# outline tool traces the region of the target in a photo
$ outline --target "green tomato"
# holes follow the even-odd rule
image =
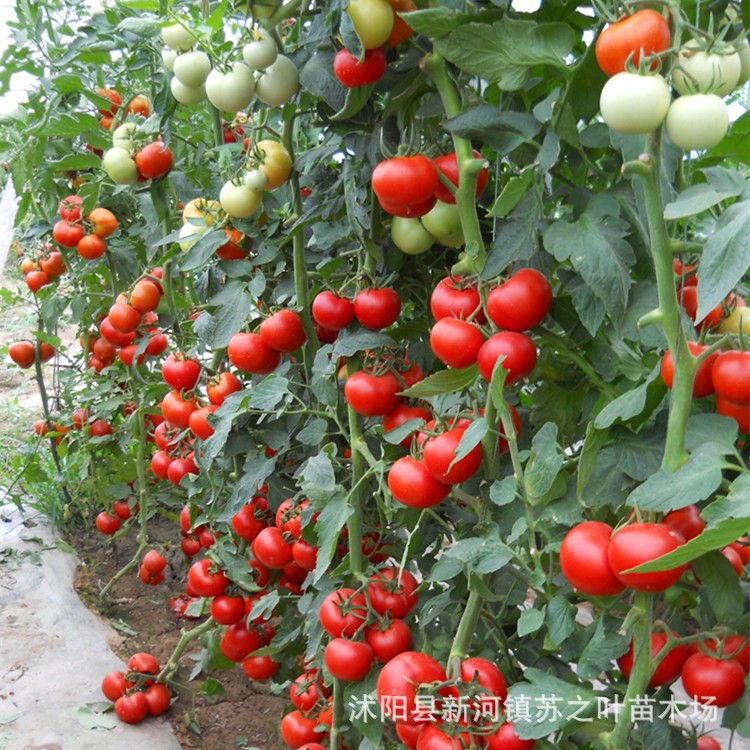
[[[177,51],[185,51],[190,50],[194,46],[195,42],[190,32],[185,27],[180,24],[173,24],[168,26],[163,27],[161,31],[164,43],[169,49]]]
[[[201,51],[191,51],[179,55],[175,61],[173,70],[176,77],[183,85],[189,88],[197,88],[203,85],[212,68],[210,59],[208,55]]]
[[[245,109],[252,101],[255,90],[255,82],[252,70],[243,63],[235,63],[231,71],[225,74],[215,68],[209,73],[205,83],[207,98],[219,111],[235,113]]]
[[[243,181],[244,185],[253,191],[260,192],[264,190],[268,183],[268,179],[265,173],[259,169],[250,169],[244,176]]]
[[[745,39],[739,41],[736,49],[740,59],[741,66],[739,79],[737,85],[740,86],[747,82],[750,78],[750,43]]]
[[[133,122],[127,122],[117,127],[112,134],[112,141],[114,146],[124,149],[132,153],[135,149],[135,144],[132,139],[132,136],[137,132],[137,125]]]
[[[130,184],[136,181],[138,177],[138,170],[135,161],[128,150],[115,146],[107,151],[104,155],[102,164],[105,171],[112,180],[118,184]]]
[[[299,73],[293,62],[286,56],[279,54],[274,63],[265,69],[258,79],[256,85],[256,95],[259,100],[270,106],[280,106],[291,101],[299,88]]]
[[[679,97],[671,104],[666,117],[666,127],[668,135],[674,144],[686,150],[709,149],[719,144],[727,132],[729,121],[727,108],[722,99],[715,94],[694,94]]]
[[[256,212],[260,206],[262,201],[262,194],[249,188],[245,185],[229,181],[225,183],[220,192],[219,201],[224,211],[230,216],[234,218],[247,218]]]
[[[173,72],[175,62],[179,53],[165,46],[162,50],[161,53],[162,60],[165,68],[171,72]]]
[[[203,225],[187,223],[180,228],[179,235],[180,239],[179,244],[184,253],[189,251],[196,243],[211,227],[207,224]]]
[[[388,0],[351,0],[346,8],[346,12],[350,17],[355,30],[365,50],[375,49],[384,45],[390,35],[394,25],[395,17],[393,10]]]
[[[182,83],[177,77],[173,77],[170,83],[170,88],[173,96],[180,104],[191,105],[196,104],[206,99],[206,89],[204,84],[197,87],[189,87]]]
[[[435,241],[435,237],[428,232],[418,218],[393,217],[391,228],[391,234],[394,244],[404,253],[411,255],[415,255],[423,253],[430,249]]]
[[[664,120],[670,105],[671,97],[669,88],[664,78],[659,75],[640,75],[635,73],[623,72],[612,76],[604,85],[600,97],[600,110],[605,123],[613,130],[617,132],[633,134],[644,134],[655,130]]]
[[[261,32],[260,38],[244,45],[243,50],[243,57],[247,65],[256,70],[262,70],[267,68],[276,61],[278,54],[278,49],[274,40],[266,32]]]
[[[750,336],[750,307],[742,306],[738,305],[726,318],[722,320],[717,329],[719,333],[739,334],[741,332],[744,337]]]
[[[459,247],[465,244],[458,206],[454,204],[449,204],[438,200],[435,205],[428,213],[421,217],[421,221],[425,229],[441,244],[448,247]]]
[[[698,42],[691,40],[679,50],[672,74],[672,82],[676,91],[682,95],[697,93],[714,93],[723,98],[737,86],[742,70],[742,64],[740,56],[735,49],[730,48],[726,49],[726,54],[721,54],[716,50],[710,52],[700,49]]]

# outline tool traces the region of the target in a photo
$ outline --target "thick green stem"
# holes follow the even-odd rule
[[[486,262],[486,252],[476,208],[476,187],[478,174],[484,167],[482,160],[475,158],[470,141],[454,134],[452,138],[459,170],[459,184],[455,194],[456,204],[458,208],[465,242],[467,256],[466,264],[472,273],[481,274]],[[461,102],[455,86],[449,75],[442,55],[436,52],[431,52],[423,58],[421,66],[424,71],[434,82],[442,101],[444,110],[448,118],[456,117],[461,111]]]
[[[633,630],[633,643],[634,657],[632,670],[628,680],[628,685],[623,702],[623,709],[617,719],[615,728],[610,737],[609,746],[611,750],[626,750],[630,747],[629,740],[633,723],[632,710],[637,699],[645,694],[649,682],[653,673],[653,666],[650,653],[651,635],[651,595],[646,592],[637,592],[633,609],[638,611],[638,617],[635,622]]]
[[[340,679],[333,678],[333,710],[329,744],[331,750],[339,750],[341,743],[340,739],[341,735],[341,730],[344,723],[344,702],[343,687]]]
[[[470,644],[473,636],[476,631],[483,604],[482,598],[478,590],[472,589],[470,593],[452,644],[447,666],[447,675],[449,679],[453,679],[460,675],[460,662],[467,657]]]
[[[352,477],[351,482],[352,487],[349,498],[349,503],[354,510],[347,521],[350,566],[352,574],[358,578],[363,575],[362,537],[363,533],[362,518],[365,484],[361,481],[366,468],[365,466],[366,460],[361,450],[360,446],[363,441],[362,422],[361,417],[349,405],[348,414]],[[348,361],[347,367],[352,368],[356,364],[353,358]]]
[[[157,682],[167,682],[177,669],[179,665],[179,661],[189,644],[194,640],[215,627],[215,623],[212,618],[208,618],[205,622],[189,631],[182,630],[180,639],[168,660],[156,678]]]

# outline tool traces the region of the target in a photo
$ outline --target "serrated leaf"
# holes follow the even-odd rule
[[[687,451],[692,452],[707,442],[719,443],[733,449],[737,438],[737,424],[733,419],[716,414],[708,413],[692,415],[688,422],[685,445]]]
[[[701,320],[735,288],[750,266],[750,201],[743,201],[735,204],[726,209],[717,220],[715,229],[709,237],[704,247],[697,275],[698,281],[697,293],[698,305],[696,320]]]
[[[328,425],[327,420],[320,418],[314,418],[301,430],[297,434],[296,439],[304,445],[318,445],[322,443],[327,433]]]
[[[564,456],[557,442],[558,432],[557,425],[548,421],[534,436],[532,443],[531,456],[524,477],[527,493],[533,498],[541,498],[549,491],[564,463]]]
[[[534,174],[532,170],[526,170],[519,176],[514,176],[507,181],[497,199],[486,215],[489,217],[505,218],[523,199],[526,195],[529,187],[532,183],[534,178]]]
[[[589,422],[587,426],[583,449],[580,456],[578,464],[576,495],[578,499],[581,499],[584,490],[593,473],[596,463],[596,459],[601,449],[606,443],[609,436],[609,430],[598,430],[593,422]]]
[[[455,455],[448,468],[453,467],[456,463],[466,457],[482,440],[487,433],[488,427],[486,420],[482,417],[474,420],[463,433],[456,448]]]
[[[693,561],[709,552],[721,549],[737,539],[745,533],[750,525],[750,517],[736,519],[728,519],[717,522],[714,527],[705,529],[702,533],[670,553],[623,572],[628,573],[634,572],[641,573],[668,570]]]
[[[361,351],[386,347],[391,347],[396,346],[396,342],[390,337],[381,333],[370,331],[361,331],[349,334],[342,336],[335,341],[332,357],[349,357]]]
[[[645,511],[667,512],[679,509],[706,499],[721,485],[724,456],[728,451],[724,446],[716,443],[705,443],[692,453],[684,465],[676,473],[662,469],[648,479],[629,495],[627,504]]]
[[[353,507],[349,505],[344,495],[335,493],[325,504],[316,521],[315,528],[318,544],[316,567],[313,573],[313,584],[323,577],[330,574],[329,567],[334,555],[340,531],[354,511]]]
[[[212,420],[214,432],[203,444],[202,454],[199,458],[201,467],[207,471],[224,446],[235,419],[240,411],[245,409],[250,396],[245,390],[233,393],[226,397],[224,402],[214,414]]]
[[[428,377],[402,392],[401,395],[416,398],[426,398],[432,396],[458,392],[474,384],[478,374],[478,369],[476,363],[465,369],[452,369],[440,371]]]
[[[491,502],[495,505],[500,507],[511,503],[517,498],[518,483],[514,475],[510,475],[501,480],[497,480],[490,486],[489,497]]]
[[[718,623],[729,627],[740,627],[747,622],[744,609],[745,599],[740,584],[740,580],[730,562],[719,551],[714,551],[709,554],[695,560],[693,567],[696,575],[701,581],[701,592],[705,594]]]
[[[517,635],[522,638],[538,631],[544,623],[545,617],[544,607],[542,610],[532,609],[526,609],[522,611],[517,623]]]
[[[577,664],[577,671],[581,678],[588,680],[596,679],[604,670],[608,669],[614,660],[628,650],[630,638],[618,631],[606,632],[604,618],[598,618],[593,635],[583,650]]]
[[[118,721],[112,712],[105,713],[100,711],[95,711],[89,706],[81,706],[76,713],[77,720],[85,729],[94,730],[110,730],[118,727]]]
[[[281,402],[286,400],[289,395],[289,380],[283,376],[271,374],[259,383],[254,385],[250,390],[249,406],[261,411],[272,412]]]
[[[462,23],[472,17],[446,7],[438,7],[399,14],[416,33],[433,38],[446,37]]]
[[[50,162],[50,166],[60,171],[71,171],[93,169],[98,169],[101,165],[101,161],[99,157],[94,154],[70,154],[56,161]]]
[[[595,418],[594,422],[596,429],[606,429],[618,421],[627,421],[642,414],[646,407],[651,385],[656,380],[659,370],[659,365],[649,375],[645,382],[621,395],[605,406]]]
[[[703,184],[693,185],[680,193],[676,200],[667,204],[664,211],[664,218],[669,221],[688,217],[702,212],[729,198],[735,197],[741,194],[742,189],[731,188],[729,192],[718,191],[709,184]]]
[[[324,452],[320,452],[303,463],[296,475],[303,491],[313,503],[324,503],[332,494],[336,486],[336,477],[330,457]]]
[[[493,573],[500,569],[512,559],[513,551],[506,545],[501,542],[496,528],[490,524],[484,536],[462,539],[454,543],[450,548],[445,551],[444,558],[456,560],[463,564],[468,572],[480,574]]]
[[[491,105],[480,105],[470,108],[444,122],[444,127],[453,135],[484,142],[500,155],[507,155],[523,144],[532,143],[536,145],[533,139],[541,130],[542,125],[537,119],[528,113],[502,110]]]
[[[445,58],[467,73],[498,84],[501,89],[512,91],[521,88],[531,75],[531,67],[538,65],[567,72],[565,58],[571,51],[576,39],[573,30],[565,24],[520,20],[505,17],[492,24],[471,23],[459,26],[446,37],[435,40],[435,46]]]
[[[716,500],[701,510],[701,516],[710,528],[716,526],[719,522],[730,519],[750,518],[750,472],[746,472],[737,477],[731,486],[727,495]]]
[[[575,222],[557,221],[550,225],[543,235],[544,245],[558,261],[569,260],[585,282],[605,306],[612,318],[624,316],[632,281],[630,268],[636,260],[633,250],[625,238],[630,232],[630,226],[618,217],[594,210],[592,204]]]
[[[394,445],[400,444],[405,439],[424,426],[426,420],[419,418],[410,419],[392,430],[384,431],[383,438],[387,443]]]
[[[553,644],[560,645],[572,634],[575,629],[575,618],[577,610],[575,606],[568,601],[564,596],[556,595],[550,601],[546,609],[546,618],[548,634]]]

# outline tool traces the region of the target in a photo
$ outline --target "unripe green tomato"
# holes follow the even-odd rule
[[[175,75],[183,85],[189,88],[196,88],[202,86],[211,70],[211,61],[208,55],[201,51],[191,51],[179,55],[175,61],[173,70]]]
[[[243,184],[237,184],[231,181],[225,183],[220,192],[219,201],[224,211],[230,216],[234,218],[247,218],[256,212],[260,206],[262,201],[262,193],[252,190]]]
[[[179,244],[184,253],[189,251],[196,243],[210,228],[208,225],[203,225],[187,223],[181,227],[179,233],[180,239]]]
[[[743,336],[750,336],[750,307],[741,306],[737,306],[727,317],[722,320],[717,329],[719,333],[739,334],[741,332]]]
[[[727,132],[729,121],[727,108],[722,99],[714,94],[694,94],[679,97],[671,104],[666,117],[666,127],[668,135],[674,144],[686,150],[709,149],[719,144]]]
[[[731,48],[727,49],[728,54],[721,54],[717,51],[708,52],[701,50],[696,40],[691,40],[679,50],[672,73],[672,82],[676,91],[682,95],[697,93],[714,93],[723,98],[737,86],[743,66],[739,54]]]
[[[194,39],[188,30],[180,24],[173,24],[162,28],[161,32],[164,43],[168,48],[177,51],[186,51],[192,49],[195,43]]]
[[[225,74],[214,68],[208,75],[205,85],[208,99],[218,110],[235,113],[245,109],[252,101],[255,90],[255,82],[252,70],[243,63],[235,63],[231,71]]]
[[[365,50],[375,49],[384,45],[391,33],[395,20],[394,12],[388,0],[351,0],[346,8],[346,12],[350,17],[355,30]]]
[[[137,132],[137,125],[133,122],[127,122],[117,127],[112,134],[112,140],[113,146],[121,148],[132,153],[135,149],[135,145],[131,137]]]
[[[435,237],[428,232],[418,218],[407,218],[394,216],[391,225],[391,234],[394,244],[404,253],[411,255],[415,255],[423,253],[430,249],[435,241]]]
[[[175,50],[169,49],[171,48],[165,46],[162,50],[161,53],[163,63],[166,69],[173,73],[174,63],[179,53]]]
[[[264,70],[256,82],[256,95],[259,100],[270,106],[280,106],[291,101],[299,88],[299,73],[293,62],[286,56],[279,54],[274,63]]]
[[[613,76],[605,83],[600,96],[600,111],[605,122],[613,131],[632,134],[644,134],[655,130],[664,121],[671,102],[671,97],[669,88],[664,78],[657,74],[641,75],[635,73],[623,72]]]
[[[465,244],[460,218],[459,207],[455,204],[449,204],[438,200],[433,208],[420,219],[425,229],[441,244],[447,247],[459,247]]]
[[[243,57],[247,65],[256,70],[262,70],[267,68],[276,61],[278,54],[278,49],[274,40],[267,33],[263,32],[260,39],[252,41],[244,45],[243,50]]]
[[[258,192],[262,191],[267,187],[268,179],[265,173],[259,169],[251,169],[244,174],[243,182],[245,186],[254,191]]]
[[[128,150],[118,147],[113,147],[104,154],[102,163],[105,171],[112,180],[118,184],[130,184],[136,181],[138,177],[138,170],[135,161]]]
[[[750,43],[745,39],[739,41],[737,48],[737,52],[739,56],[741,65],[739,80],[737,85],[740,86],[747,82],[750,78]]]
[[[196,104],[206,99],[206,89],[204,85],[196,87],[189,87],[182,83],[177,77],[173,77],[170,82],[170,89],[173,96],[180,104],[191,105]]]

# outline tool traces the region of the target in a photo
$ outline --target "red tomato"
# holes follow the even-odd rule
[[[353,373],[346,380],[344,391],[345,398],[350,407],[356,412],[364,416],[382,416],[390,412],[398,405],[400,398],[398,394],[403,388],[398,379],[391,370],[381,375],[375,375],[362,370]]]
[[[210,402],[215,405],[221,405],[229,394],[242,390],[242,384],[238,378],[233,374],[229,372],[223,372],[209,380],[207,387],[207,395]]]
[[[318,718],[304,716],[299,710],[294,710],[283,717],[281,721],[280,730],[282,738],[289,747],[299,749],[307,743],[314,743],[321,739],[325,736],[325,732],[316,731],[315,728],[320,722]]]
[[[667,50],[671,44],[671,36],[668,22],[659,12],[649,9],[642,9],[606,27],[596,40],[595,51],[597,62],[604,73],[609,76],[625,71],[625,63],[630,58],[634,66],[638,66],[641,54],[647,56]]]
[[[252,551],[255,558],[269,569],[282,569],[293,561],[291,545],[285,541],[280,530],[274,526],[270,526],[261,530],[252,543]]]
[[[437,682],[444,683],[447,679],[444,669],[434,658],[420,652],[406,651],[392,658],[381,670],[377,680],[377,697],[384,715],[401,723],[414,724],[415,697],[421,685]],[[455,693],[455,689],[446,687],[439,691],[440,695],[447,696]],[[402,705],[404,713],[400,716]]]
[[[416,743],[416,750],[462,750],[483,747],[483,739],[468,732],[455,732],[453,726],[445,732],[440,725],[427,723],[423,726]]]
[[[369,626],[365,632],[365,640],[372,650],[376,659],[384,664],[399,654],[412,649],[412,635],[409,627],[402,619],[393,619],[387,627],[380,629],[375,625]]]
[[[387,65],[385,55],[381,47],[365,51],[365,57],[361,62],[346,49],[339,50],[334,58],[333,71],[338,81],[347,88],[359,87],[373,83],[379,80],[384,75]]]
[[[434,324],[430,333],[430,346],[434,354],[438,359],[449,367],[456,368],[466,368],[477,362],[478,355],[484,343],[484,338],[478,327],[473,323],[455,318],[443,317]]]
[[[750,402],[737,403],[719,396],[717,396],[716,403],[716,412],[721,415],[734,419],[737,423],[739,432],[742,434],[750,433]]]
[[[106,674],[102,680],[101,687],[102,692],[108,700],[114,702],[128,691],[128,686],[124,672],[117,670]]]
[[[225,657],[235,662],[241,662],[251,653],[259,649],[262,645],[262,641],[259,632],[255,629],[249,630],[244,620],[228,626],[220,640],[220,650]]]
[[[142,560],[142,564],[149,572],[156,573],[163,571],[167,565],[167,561],[166,557],[157,551],[152,549],[147,552]]]
[[[401,298],[393,288],[373,288],[360,291],[354,298],[354,312],[357,319],[365,327],[377,330],[388,327],[397,321],[401,308]]]
[[[455,152],[435,158],[433,161],[438,170],[455,186],[459,187],[459,172],[457,158],[457,154]],[[437,199],[445,203],[453,204],[456,202],[453,194],[443,183],[439,181],[434,193]],[[477,198],[484,190],[488,181],[489,171],[486,167],[477,172],[476,194]],[[475,159],[483,159],[482,155],[477,151],[473,149],[473,155]]]
[[[245,606],[244,599],[240,596],[227,596],[222,594],[214,598],[210,607],[210,612],[211,616],[218,624],[225,625],[232,625],[244,619],[245,615]]]
[[[239,333],[232,336],[227,347],[227,354],[231,363],[240,370],[244,372],[260,374],[267,374],[277,367],[280,361],[280,354],[269,346],[260,335],[253,333]]]
[[[340,638],[335,638],[326,645],[324,657],[326,667],[333,677],[348,682],[358,681],[367,675],[374,659],[373,650],[367,643]]]
[[[421,419],[427,422],[433,417],[428,410],[422,407],[410,407],[400,402],[394,409],[383,416],[383,429],[384,433],[390,432],[406,422],[413,419]],[[400,442],[400,446],[407,448],[412,444],[413,437],[417,430],[416,429]]]
[[[353,321],[355,313],[352,301],[346,298],[340,297],[330,291],[325,290],[316,295],[312,304],[312,316],[318,325],[330,331],[339,331],[346,327]]]
[[[72,222],[79,221],[81,214],[81,207],[83,200],[80,196],[74,195],[70,195],[60,201],[58,212],[61,218],[67,221]]]
[[[259,335],[270,348],[283,353],[293,352],[305,343],[306,337],[302,320],[298,313],[288,309],[284,309],[276,312],[264,320],[259,327]]]
[[[349,588],[341,588],[332,592],[325,597],[320,607],[319,614],[319,619],[324,630],[333,637],[353,637],[357,631],[363,624],[367,611],[367,605],[364,595]]]
[[[118,301],[109,309],[107,319],[113,328],[122,333],[131,333],[135,331],[141,323],[142,319],[142,314],[137,310],[124,302]],[[112,343],[118,343],[113,341]]]
[[[148,702],[145,693],[141,692],[137,692],[118,698],[115,702],[114,709],[116,714],[121,721],[133,724],[138,723],[144,719],[148,714]]]
[[[168,687],[162,683],[155,683],[146,690],[145,695],[148,706],[148,715],[153,716],[158,716],[164,714],[168,709],[171,703],[171,694]]]
[[[481,657],[471,657],[461,662],[461,680],[465,683],[478,683],[489,695],[500,698],[503,703],[507,697],[507,683],[500,669],[493,663]],[[486,700],[488,716],[494,702]],[[480,697],[480,705],[482,700]]]
[[[171,149],[165,146],[162,141],[155,141],[139,150],[136,154],[135,159],[136,165],[141,176],[148,179],[156,179],[164,175],[170,171],[173,161]]]
[[[115,115],[122,103],[121,95],[116,90],[108,88],[100,88],[97,93],[101,97],[103,97],[109,100],[111,106],[107,109],[98,108],[99,113],[103,115]]]
[[[160,449],[152,458],[150,464],[151,471],[160,479],[164,480],[168,479],[168,471],[173,460],[166,451]]]
[[[383,210],[390,215],[407,218],[418,218],[425,215],[434,207],[437,202],[437,198],[433,195],[423,202],[408,204],[404,204],[395,202],[391,202],[381,198],[378,199]]]
[[[690,505],[683,508],[672,511],[665,516],[663,523],[678,531],[688,541],[702,533],[706,526],[706,522],[702,518],[700,514],[700,509],[695,505]]]
[[[487,737],[487,750],[532,750],[535,744],[535,740],[525,740],[519,738],[512,723],[507,721],[493,734]]]
[[[181,392],[176,390],[171,390],[164,398],[161,403],[161,410],[164,417],[170,424],[178,428],[183,429],[188,428],[190,416],[197,408],[197,403],[194,398],[188,399],[184,399]]]
[[[420,154],[408,157],[397,157],[380,162],[375,168],[372,175],[372,187],[381,204],[401,206],[406,206],[423,204],[433,199],[436,190],[439,184],[439,180],[436,166],[431,160]]]
[[[709,655],[716,655],[733,658],[741,664],[746,673],[750,673],[750,644],[746,639],[739,635],[730,635],[722,638],[717,641],[713,639],[707,639],[703,641],[695,642],[689,645],[690,654],[697,653],[703,653]]]
[[[734,350],[722,352],[715,362],[711,374],[712,382],[718,396],[726,400],[739,404],[750,404],[750,351]]]
[[[741,664],[736,659],[726,659],[722,660],[701,654],[693,654],[685,662],[682,669],[682,684],[689,696],[701,703],[723,707],[734,703],[744,693],[745,672]]]
[[[704,397],[714,392],[714,387],[712,381],[712,369],[719,356],[719,352],[714,352],[699,365],[694,380],[692,393],[694,398]],[[672,388],[674,373],[674,363],[672,353],[669,349],[662,358],[661,367],[661,377],[668,389]],[[695,342],[688,342],[688,346],[692,354],[696,357],[708,348]]]
[[[450,494],[451,486],[438,481],[429,472],[423,462],[410,456],[406,456],[397,460],[390,468],[387,479],[389,489],[395,500],[407,506],[421,509],[434,506],[440,503]]]
[[[189,358],[178,352],[169,355],[162,365],[162,376],[165,382],[173,389],[178,391],[183,390],[193,390],[197,384],[201,370],[201,364],[195,359]]]
[[[504,356],[502,365],[508,372],[505,381],[506,387],[521,380],[531,373],[536,364],[537,354],[535,345],[529,337],[522,333],[510,331],[502,331],[489,338],[482,346],[477,355],[477,362],[480,373],[485,380],[491,381],[493,371],[497,360]]]
[[[612,529],[608,524],[596,521],[587,521],[574,526],[565,536],[560,551],[560,562],[563,575],[574,588],[586,594],[594,596],[610,596],[620,593],[625,587],[615,575],[608,560],[608,551]]]
[[[103,511],[97,515],[95,523],[98,530],[105,535],[112,535],[120,528],[122,521],[118,516],[109,514],[109,513]]]
[[[423,723],[412,725],[397,723],[396,726],[396,732],[398,737],[405,746],[411,750],[416,749],[418,739],[423,727]]]
[[[310,670],[305,672],[294,680],[290,687],[290,699],[293,705],[302,711],[307,712],[311,710],[325,694],[325,690],[318,676],[317,670]]]
[[[99,328],[101,335],[112,344],[117,347],[126,346],[134,342],[135,336],[134,331],[123,332],[115,328],[109,318],[105,317],[100,323]]]
[[[695,322],[698,307],[697,292],[697,286],[691,285],[686,285],[677,290],[678,302],[683,307],[690,318]],[[696,327],[701,328],[705,327],[712,328],[718,326],[724,316],[724,308],[723,303],[719,303],[700,321],[696,321]]]
[[[292,553],[294,561],[305,571],[310,571],[316,568],[318,548],[301,539],[292,542]]]
[[[372,608],[379,614],[383,616],[388,614],[393,618],[401,619],[407,616],[416,606],[419,600],[419,594],[415,592],[418,585],[417,580],[409,571],[391,567],[381,569],[371,576],[368,588],[368,595]]]
[[[457,461],[456,457],[459,444],[467,428],[460,427],[448,430],[439,435],[429,438],[423,445],[423,461],[430,474],[439,481],[445,484],[458,484],[465,481],[475,474],[482,464],[483,456],[481,442],[474,446],[468,454]]]
[[[198,596],[207,597],[221,596],[229,585],[229,581],[223,571],[217,568],[214,562],[208,559],[202,559],[192,564],[188,572],[188,582]]]
[[[208,416],[217,410],[219,406],[213,405],[208,405],[200,408],[192,412],[189,417],[189,427],[194,436],[205,441],[214,434],[214,428],[208,423]]]
[[[541,272],[526,267],[516,272],[506,281],[491,290],[487,297],[486,305],[489,318],[499,327],[506,330],[521,332],[536,327],[546,316],[552,304],[552,289],[548,280]]]
[[[260,496],[256,496],[247,504],[242,507],[232,518],[231,522],[234,530],[240,538],[252,542],[263,529],[266,528],[270,519],[270,513],[267,499]]]
[[[722,750],[720,743],[715,739],[707,735],[703,735],[697,739],[696,750]]]
[[[688,645],[678,645],[673,647],[661,661],[654,671],[647,686],[652,688],[671,683],[679,677],[684,663],[689,655]],[[617,659],[618,665],[625,678],[629,679],[632,670],[634,657],[632,640],[628,652]],[[663,648],[667,641],[667,634],[661,631],[652,633],[651,638],[650,654],[652,662]]]
[[[449,277],[442,279],[435,287],[430,298],[430,307],[433,317],[437,320],[447,317],[466,319],[472,316],[475,321],[480,324],[484,323],[486,319],[481,306],[481,300],[479,292],[476,286],[459,277]]]
[[[246,675],[251,679],[261,681],[269,680],[278,670],[281,665],[266,654],[262,656],[249,656],[242,660],[242,668]]]
[[[63,219],[57,222],[54,226],[52,232],[54,240],[60,245],[67,248],[75,248],[84,235],[84,229],[82,225],[78,223],[73,223]]]
[[[158,660],[151,654],[147,652],[137,652],[130,657],[127,663],[127,667],[129,671],[135,672],[141,675],[157,675],[160,670],[160,666]],[[154,680],[147,680],[143,683],[146,687],[154,683]]]
[[[734,569],[738,577],[742,577],[744,573],[743,562],[738,552],[730,546],[728,546],[721,550],[721,554],[725,556]]]
[[[665,524],[649,523],[636,523],[620,528],[611,536],[608,552],[608,559],[614,574],[626,587],[641,591],[655,592],[663,591],[678,581],[687,566],[683,565],[668,570],[649,573],[624,573],[624,571],[655,559],[678,548],[685,543],[685,538],[677,531]]]

